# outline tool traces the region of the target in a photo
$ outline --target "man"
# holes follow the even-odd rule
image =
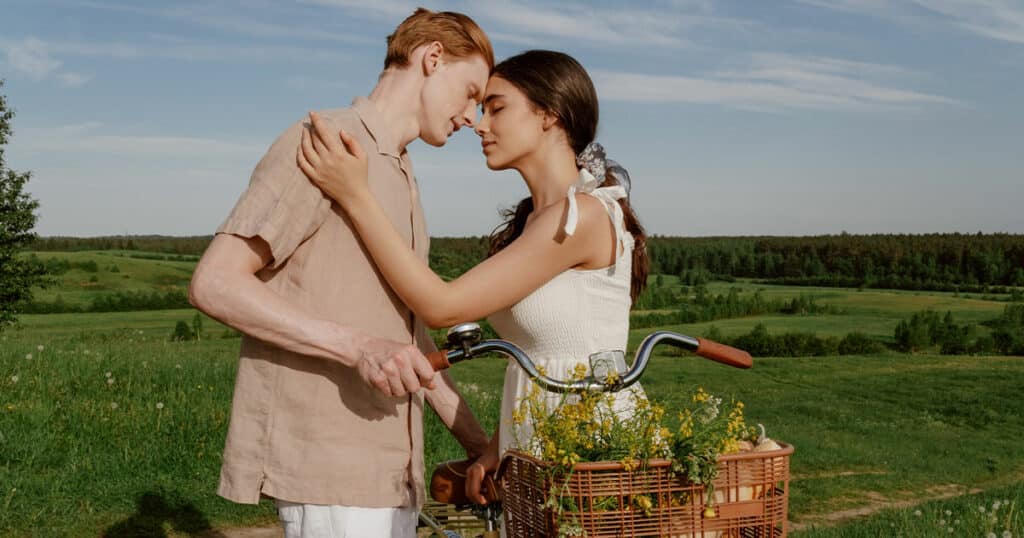
[[[249,185],[198,264],[190,288],[190,301],[199,309],[244,333],[218,493],[238,503],[257,503],[261,495],[274,497],[287,537],[371,537],[414,536],[417,510],[423,503],[422,406],[424,396],[471,456],[482,452],[489,440],[445,373],[436,376],[422,353],[435,350],[424,326],[396,296],[377,271],[345,217],[298,169],[296,153],[305,124],[296,123],[277,139],[255,169]],[[353,134],[368,151],[371,188],[409,244],[425,260],[429,241],[406,145],[416,138],[438,147],[463,125],[472,125],[494,59],[490,42],[477,25],[463,14],[418,9],[389,36],[385,68],[369,98],[356,98],[350,108],[320,112],[333,127]]]

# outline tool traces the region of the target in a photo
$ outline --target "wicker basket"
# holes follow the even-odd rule
[[[669,460],[652,460],[643,468],[628,473],[617,461],[576,464],[562,495],[563,502],[570,502],[577,509],[565,513],[563,521],[576,521],[590,538],[615,537],[689,537],[712,538],[741,537],[785,537],[787,530],[789,459],[794,447],[780,442],[781,448],[773,451],[747,452],[719,457],[719,473],[714,482],[714,517],[705,517],[706,490],[672,474]],[[508,538],[558,537],[558,526],[552,509],[544,507],[552,484],[546,475],[544,463],[523,453],[512,451],[506,457],[499,472],[504,494],[504,518]],[[637,495],[645,495],[652,503],[648,515],[638,506]]]

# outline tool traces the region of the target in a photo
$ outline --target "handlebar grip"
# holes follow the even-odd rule
[[[709,340],[701,338],[697,338],[698,344],[698,348],[695,352],[697,355],[717,362],[737,368],[748,369],[752,367],[753,363],[751,355],[747,352],[733,347]]]
[[[439,371],[447,369],[452,366],[447,357],[447,352],[443,350],[432,352],[424,355],[435,371]]]

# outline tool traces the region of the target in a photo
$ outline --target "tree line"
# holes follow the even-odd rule
[[[647,242],[652,272],[679,276],[690,286],[714,279],[753,278],[779,284],[976,292],[1009,293],[1009,287],[1024,286],[1024,234],[891,234],[857,235],[845,234],[796,237],[708,237],[695,238],[654,236]],[[201,255],[212,236],[175,237],[161,236],[113,236],[92,238],[50,237],[36,239],[30,249],[45,251],[108,250],[134,250],[181,255]],[[432,238],[430,264],[435,271],[446,278],[455,278],[484,259],[487,249],[487,237]]]

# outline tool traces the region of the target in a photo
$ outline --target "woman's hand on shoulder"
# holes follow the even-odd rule
[[[344,207],[356,202],[369,193],[368,182],[368,158],[358,141],[351,135],[342,130],[336,134],[323,118],[314,112],[309,112],[312,128],[303,130],[301,142],[297,152],[297,164],[310,180],[328,196]]]

